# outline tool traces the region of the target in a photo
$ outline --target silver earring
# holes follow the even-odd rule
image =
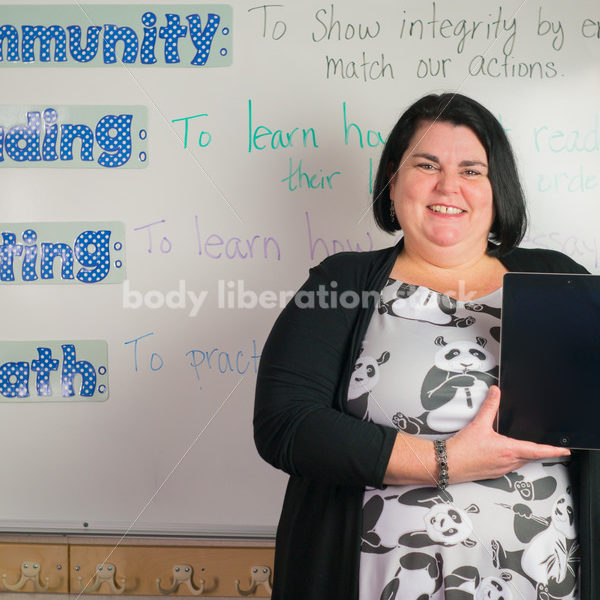
[[[395,211],[393,202],[390,199],[390,217],[392,225],[396,225],[397,221]]]

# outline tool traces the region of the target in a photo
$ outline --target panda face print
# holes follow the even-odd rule
[[[451,321],[450,314],[456,311],[456,302],[453,307],[440,306],[439,294],[425,287],[412,286],[414,289],[410,295],[406,298],[397,298],[391,305],[391,311],[394,315],[409,319],[421,320],[435,324],[445,324]]]
[[[572,498],[566,494],[562,494],[554,504],[552,512],[552,523],[557,530],[567,538],[571,539],[575,537],[576,533],[574,523],[574,510]]]
[[[525,548],[511,551],[504,548],[499,540],[492,540],[493,562],[495,567],[514,571],[526,577],[538,591],[545,587],[544,597],[553,598],[567,598],[575,588],[577,580],[577,549],[576,534],[573,522],[573,507],[570,494],[566,493],[558,496],[553,506],[552,513],[549,518],[536,516],[530,507],[524,504],[517,504],[512,506],[502,505],[512,510],[515,515],[514,529],[518,539],[526,544]]]
[[[388,361],[390,356],[389,352],[385,352],[377,359],[367,355],[361,354],[355,363],[353,372],[350,381],[348,391],[348,400],[353,400],[358,398],[362,395],[371,391],[379,381],[379,366]]]
[[[348,399],[356,399],[361,395],[370,391],[376,385],[379,380],[379,374],[376,361],[371,357],[365,356],[358,359],[354,366],[354,370],[351,377],[348,392]]]
[[[475,593],[475,600],[512,600],[513,596],[506,582],[496,577],[487,577],[482,580]]]
[[[429,370],[423,381],[421,392],[421,403],[426,412],[418,417],[407,417],[401,414],[394,416],[394,424],[402,430],[412,433],[452,433],[458,431],[474,418],[487,395],[490,386],[497,383],[497,359],[485,349],[487,340],[478,336],[475,341],[468,340],[446,341],[443,336],[438,336],[433,343],[439,347],[434,356],[434,365]]]
[[[435,557],[419,552],[412,552],[400,557],[400,567],[396,575],[384,588],[379,598],[383,599],[421,600],[433,598],[435,593],[441,588],[443,581],[443,559],[441,553],[436,553]]]
[[[401,283],[395,288],[398,283],[392,280],[382,291],[378,309],[379,313],[410,320],[418,321],[446,327],[458,327],[462,328],[472,326],[476,321],[473,316],[457,317],[457,300],[425,287],[411,284]]]
[[[480,577],[479,571],[475,566],[469,565],[464,565],[456,569],[444,579],[445,595],[446,600],[513,600],[513,596],[507,583],[502,579],[493,576],[489,576],[482,579]]]
[[[452,546],[460,543],[467,547],[473,547],[477,541],[469,538],[473,526],[468,514],[479,513],[478,505],[472,504],[464,509],[458,508],[453,504],[452,496],[447,491],[442,499],[437,488],[425,487],[411,489],[400,495],[381,496],[377,494],[371,496],[363,506],[363,542],[361,550],[365,552],[381,554],[391,551],[395,546],[406,546],[412,548],[422,548],[433,545]],[[416,531],[410,529],[398,537],[395,526],[400,516],[405,514],[407,505],[416,508],[414,523],[422,523],[426,526]],[[412,528],[413,519],[405,523]]]
[[[455,341],[449,343],[436,352],[434,360],[435,366],[441,370],[449,372],[464,373],[471,371],[486,372],[496,367],[497,362],[493,356],[482,346],[476,343],[469,341]]]
[[[466,512],[452,505],[441,504],[432,507],[425,517],[426,530],[429,537],[432,541],[446,545],[453,545],[462,542],[467,539],[473,528],[473,525]]]

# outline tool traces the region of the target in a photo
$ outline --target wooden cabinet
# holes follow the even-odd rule
[[[18,541],[0,542],[0,573],[2,580],[0,591],[9,591],[103,595],[152,596],[246,597],[269,598],[271,590],[274,544],[269,541],[146,539],[69,538],[63,536],[64,543],[27,543]]]

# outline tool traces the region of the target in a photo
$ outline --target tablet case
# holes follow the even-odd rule
[[[500,366],[500,387],[502,392],[498,423],[498,432],[515,438],[564,447],[595,449],[600,448],[600,276],[526,273],[508,273],[504,276],[503,291]]]

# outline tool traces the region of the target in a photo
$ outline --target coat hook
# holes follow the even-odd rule
[[[39,564],[34,561],[26,561],[21,564],[21,576],[18,582],[14,584],[9,584],[6,582],[7,574],[2,574],[2,583],[9,591],[18,591],[22,589],[28,581],[32,581],[35,592],[48,591],[49,576],[44,578],[45,585],[41,584],[40,577],[41,572]]]
[[[108,563],[102,563],[97,565],[93,579],[96,579],[90,585],[84,585],[82,576],[78,576],[79,585],[81,590],[87,593],[97,591],[104,582],[106,582],[114,594],[122,594],[125,590],[126,578],[121,578],[121,587],[119,588],[115,582],[116,574],[116,568],[114,564]]]
[[[250,589],[246,590],[240,589],[240,581],[236,579],[235,582],[237,592],[242,595],[246,596],[254,593],[259,585],[263,585],[269,594],[273,593],[270,581],[271,577],[271,568],[267,566],[258,565],[260,566],[253,566],[250,570],[251,576]]]
[[[180,564],[173,567],[173,581],[170,587],[166,588],[162,588],[160,584],[160,578],[156,579],[158,590],[163,594],[170,594],[175,592],[181,584],[185,583],[193,595],[200,595],[206,592],[211,592],[215,590],[217,586],[217,580],[215,577],[213,590],[205,590],[205,579],[200,579],[200,587],[196,587],[193,582],[193,567],[188,564]]]

